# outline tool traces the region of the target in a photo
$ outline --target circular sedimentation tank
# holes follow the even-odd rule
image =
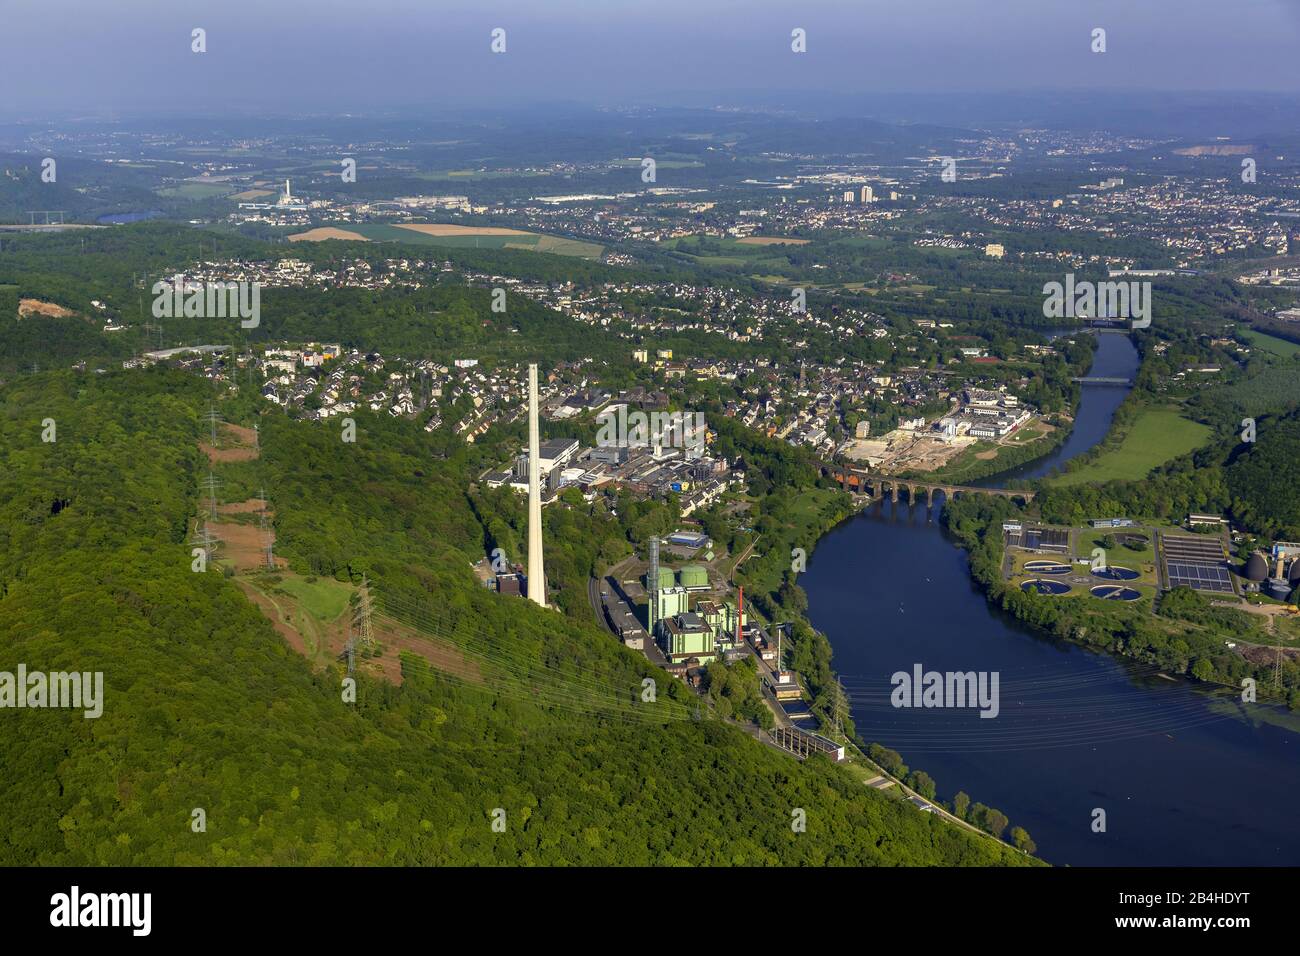
[[[1141,593],[1132,588],[1113,585],[1099,585],[1091,588],[1090,592],[1093,597],[1106,600],[1135,601],[1141,597]]]
[[[1069,565],[1054,561],[1040,560],[1029,561],[1025,565],[1025,571],[1036,574],[1063,575],[1068,574],[1071,570]]]
[[[1113,565],[1102,568],[1095,568],[1090,571],[1093,576],[1110,580],[1136,580],[1140,575],[1138,571],[1129,568]]]
[[[1025,581],[1021,586],[1022,591],[1033,592],[1043,595],[1057,596],[1067,593],[1071,590],[1071,586],[1063,582],[1038,579]]]
[[[1150,543],[1149,537],[1145,534],[1134,532],[1119,533],[1115,535],[1116,541],[1121,545],[1126,546],[1131,545],[1139,547],[1144,547]]]

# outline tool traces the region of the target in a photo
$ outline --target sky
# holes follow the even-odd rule
[[[0,117],[9,119],[166,114],[436,113],[445,110],[567,101],[605,106],[726,102],[739,90],[752,97],[784,92],[844,94],[1022,92],[1054,90],[1193,91],[1300,91],[1300,0],[509,0],[0,0]],[[806,30],[807,53],[791,52],[791,30]],[[491,30],[505,29],[506,53],[491,52]],[[206,53],[191,52],[193,29],[206,30]],[[1091,52],[1093,29],[1106,30],[1106,52]]]

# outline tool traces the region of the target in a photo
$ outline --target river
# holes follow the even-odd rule
[[[945,802],[959,789],[1004,813],[1033,836],[1040,856],[1053,863],[1075,865],[1294,865],[1300,861],[1300,827],[1296,823],[1295,799],[1300,790],[1300,720],[1278,708],[1241,704],[1229,693],[1214,693],[1185,680],[1160,675],[1147,667],[1048,638],[993,608],[970,577],[966,555],[939,526],[937,507],[883,501],[840,525],[820,541],[800,582],[808,594],[812,623],[829,636],[860,736],[898,750],[910,766],[932,775]],[[1000,680],[1000,712],[982,719],[976,709],[910,709],[891,706],[891,675],[921,664],[925,670],[997,672]],[[989,482],[1038,477],[1101,440],[1126,389],[1085,385],[1073,434],[1057,452]],[[1126,335],[1102,334],[1090,375],[1125,376],[1135,372],[1138,357]]]

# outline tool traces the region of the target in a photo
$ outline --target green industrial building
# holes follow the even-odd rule
[[[735,646],[738,627],[744,625],[735,605],[729,602],[699,601],[693,611],[690,607],[689,592],[683,587],[672,587],[651,595],[650,633],[663,649],[670,662],[679,663],[696,657],[704,664],[716,658],[724,651]]]
[[[699,564],[686,565],[678,572],[658,566],[657,542],[652,542],[652,561],[645,577],[647,596],[647,620],[649,635],[662,647],[670,663],[681,663],[694,658],[705,664],[714,660],[724,651],[735,646],[743,620],[734,604],[701,599],[691,610],[690,591],[703,592],[710,589],[708,568]]]

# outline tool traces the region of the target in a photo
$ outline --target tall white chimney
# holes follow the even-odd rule
[[[528,597],[543,607],[547,606],[547,591],[544,573],[541,514],[542,510],[540,485],[541,475],[538,406],[538,373],[536,364],[529,364],[529,467],[528,560]]]

